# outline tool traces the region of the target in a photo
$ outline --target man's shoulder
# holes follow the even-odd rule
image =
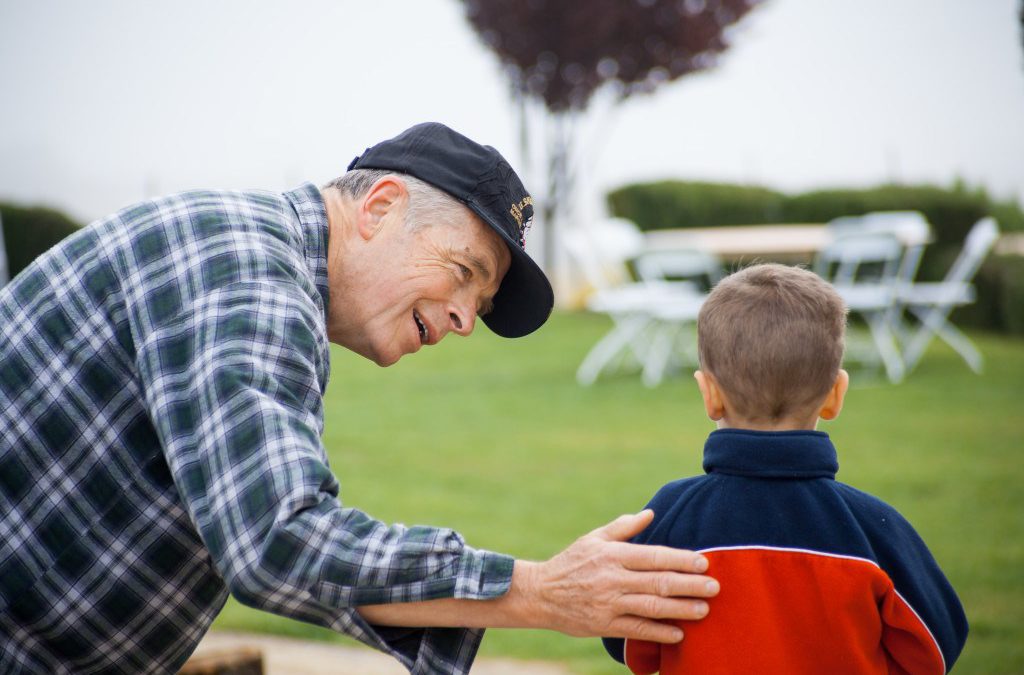
[[[216,291],[241,284],[256,284],[279,293],[295,293],[313,298],[318,295],[305,258],[306,247],[302,224],[286,194],[254,190],[190,190],[131,205],[98,224],[96,234],[105,257],[112,262],[118,275],[134,286],[130,306],[140,305],[147,311],[138,315],[154,325],[178,315],[179,310]]]
[[[261,190],[239,190],[195,189],[175,193],[153,199],[132,204],[119,210],[113,217],[124,222],[143,223],[154,220],[191,222],[200,221],[205,218],[213,218],[245,221],[276,221],[287,214],[288,202],[284,194]]]
[[[155,265],[161,269],[174,260],[215,258],[223,263],[230,258],[238,266],[250,265],[268,257],[287,258],[292,265],[302,252],[302,230],[298,219],[284,194],[258,190],[189,190],[130,205],[122,209],[99,225],[102,237],[113,245],[130,251],[126,261],[131,268]]]

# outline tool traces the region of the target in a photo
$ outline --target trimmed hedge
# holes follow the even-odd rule
[[[714,183],[671,181],[631,185],[617,189],[607,196],[611,213],[635,221],[642,230],[784,222],[786,195],[766,188]]]
[[[872,211],[915,210],[922,212],[932,225],[938,244],[960,243],[972,225],[985,215],[994,215],[1004,231],[1024,231],[1024,210],[1014,201],[999,202],[991,199],[983,189],[970,189],[959,183],[948,189],[935,186],[884,185],[866,189],[830,189],[791,195],[760,187],[670,180],[624,186],[609,193],[607,199],[611,214],[632,220],[643,230],[743,224],[825,222],[840,216],[865,214]]]
[[[1002,216],[1001,229],[1024,229],[1024,212],[1013,203],[997,204],[982,190],[971,191],[960,185],[948,189],[932,186],[903,186],[888,185],[864,190],[832,190],[811,192],[787,198],[784,209],[791,222],[825,222],[841,215],[858,215],[875,211],[912,210],[921,212],[932,226],[936,245],[960,245],[971,227],[979,220],[988,215]]]
[[[46,208],[32,207],[24,207],[0,203],[0,218],[2,218],[3,236],[10,277],[14,277],[41,254],[78,229],[80,225],[59,211]]]
[[[607,200],[611,214],[633,220],[642,230],[744,224],[801,223],[822,223],[841,216],[862,214],[875,211],[910,210],[921,211],[932,226],[935,240],[926,250],[919,273],[921,280],[941,280],[962,246],[966,234],[977,221],[988,215],[995,217],[1003,231],[1024,231],[1024,211],[1016,201],[995,201],[982,189],[972,189],[959,182],[948,188],[929,185],[886,185],[865,189],[829,189],[791,195],[760,187],[681,181],[660,181],[624,186],[609,193]],[[956,322],[1024,336],[1024,257],[991,255],[975,278],[979,300],[973,305],[957,311]]]
[[[1012,256],[992,255],[983,264],[974,280],[977,293],[977,303],[956,310],[953,321],[959,325],[983,327],[1011,335],[1024,336],[1024,256]]]

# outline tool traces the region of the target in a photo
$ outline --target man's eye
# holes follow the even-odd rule
[[[457,263],[457,266],[464,280],[469,280],[472,276],[472,272],[470,268],[460,263]]]

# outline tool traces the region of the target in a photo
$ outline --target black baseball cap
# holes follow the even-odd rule
[[[348,169],[383,169],[411,175],[442,190],[463,203],[502,237],[511,252],[511,265],[493,299],[493,309],[481,318],[493,332],[504,337],[521,337],[539,328],[549,318],[553,305],[553,291],[550,283],[542,270],[525,251],[525,236],[533,217],[533,201],[515,172],[498,151],[490,146],[481,145],[440,123],[422,123],[368,149],[349,164]]]

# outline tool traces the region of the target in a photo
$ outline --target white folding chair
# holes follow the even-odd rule
[[[896,284],[902,286],[914,282],[925,247],[933,238],[931,227],[924,215],[916,211],[878,211],[856,216],[847,216],[834,219],[826,225],[831,237],[870,233],[889,233],[896,237],[903,246],[903,252],[896,275]],[[903,308],[897,297],[891,306],[886,318],[898,342],[904,343],[908,338],[903,319]]]
[[[616,367],[638,366],[642,368],[647,361],[652,343],[652,335],[657,329],[654,313],[661,308],[675,306],[688,306],[701,295],[691,282],[656,280],[634,281],[628,272],[626,261],[640,251],[643,245],[643,236],[631,222],[613,219],[582,228],[565,228],[561,234],[565,250],[578,266],[593,290],[586,302],[587,310],[608,315],[613,320],[613,327],[589,351],[577,370],[577,381],[582,385],[592,384],[601,373]]]
[[[999,236],[999,229],[995,219],[988,217],[977,222],[968,233],[963,247],[943,281],[903,284],[898,289],[898,299],[920,322],[916,330],[908,339],[904,351],[904,359],[908,372],[918,364],[930,342],[937,335],[956,351],[974,371],[980,373],[983,361],[981,354],[969,339],[949,321],[950,314],[957,307],[973,303],[975,299],[974,285],[970,283]]]
[[[710,252],[694,248],[686,249],[664,249],[653,251],[644,251],[638,254],[632,262],[639,280],[648,281],[682,280],[692,282],[702,290],[708,291],[723,277],[723,266],[721,260]]]
[[[848,336],[846,357],[866,361],[881,361],[891,382],[899,382],[903,377],[905,370],[893,331],[891,320],[897,281],[904,250],[899,240],[890,232],[839,231],[829,244],[818,255],[815,262],[815,271],[833,284],[851,312],[861,315],[868,326],[873,346],[873,354],[857,349],[858,345]]]
[[[840,236],[856,233],[889,233],[896,237],[905,248],[897,273],[898,280],[904,283],[913,281],[919,267],[922,255],[926,244],[932,237],[931,227],[926,218],[918,211],[885,211],[868,213],[861,216],[844,217],[833,220],[827,226],[834,236]]]
[[[691,283],[700,292],[671,303],[664,303],[653,309],[655,324],[651,333],[650,347],[643,365],[642,380],[647,387],[657,386],[672,366],[698,365],[696,322],[699,312],[707,293],[723,277],[723,266],[720,259],[709,252],[697,249],[677,249],[646,252],[634,259],[634,266],[640,279],[649,282],[666,281]]]

